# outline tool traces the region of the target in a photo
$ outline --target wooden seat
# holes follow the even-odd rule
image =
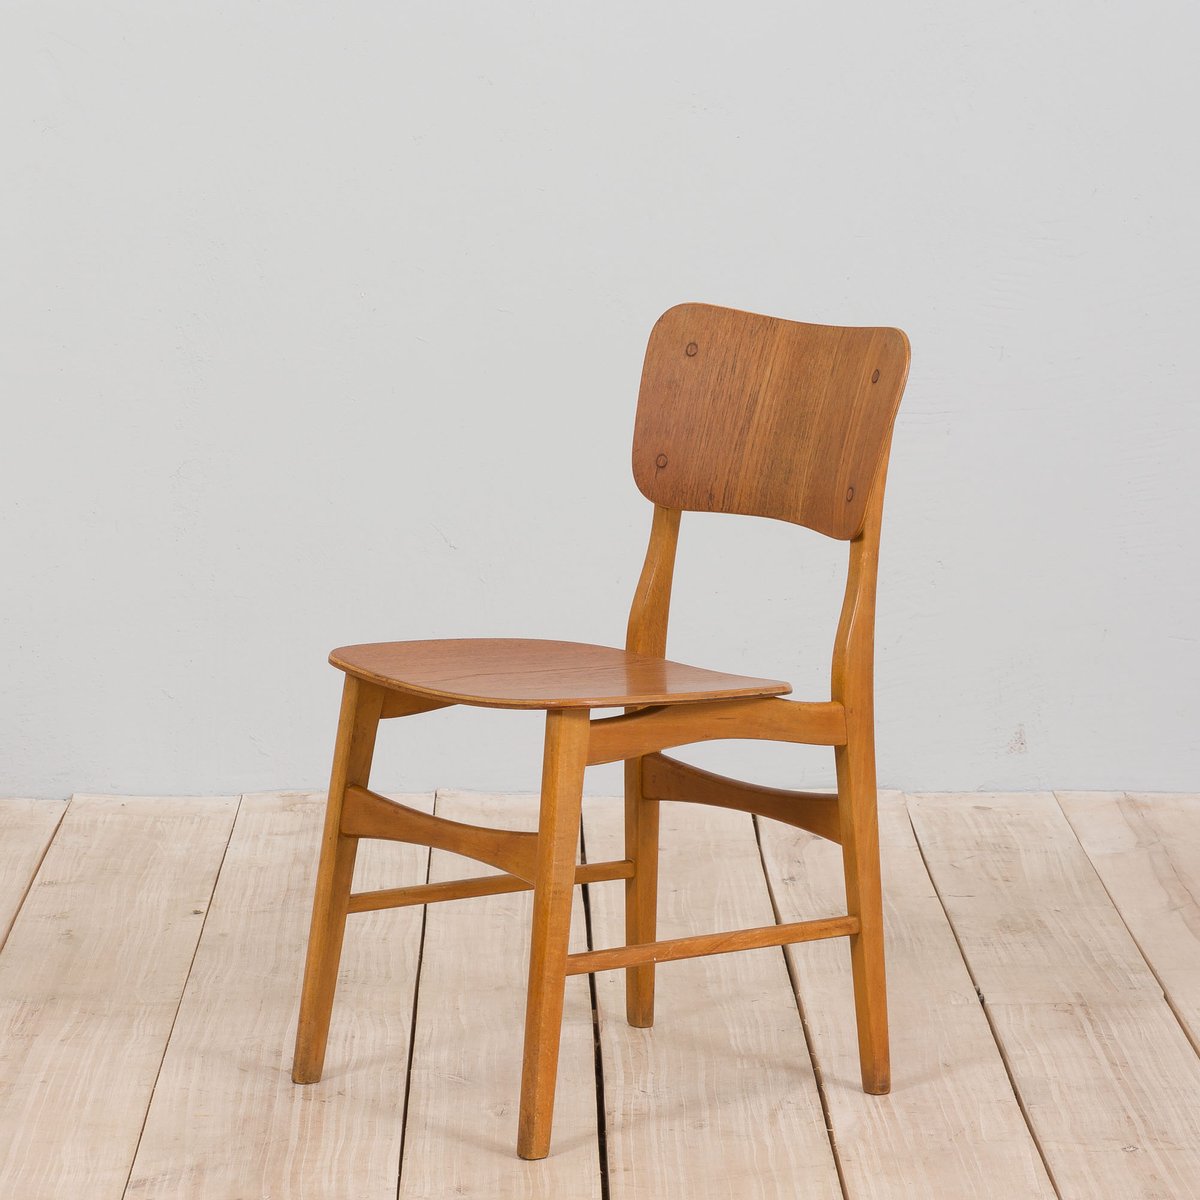
[[[834,937],[849,938],[862,1085],[868,1093],[884,1093],[890,1084],[876,801],[873,690],[875,596],[883,498],[892,429],[907,375],[910,348],[900,330],[807,325],[703,304],[671,308],[654,326],[646,352],[634,434],[633,480],[653,506],[650,542],[631,608],[625,650],[568,642],[503,639],[392,642],[342,647],[329,659],[345,676],[297,1030],[293,1079],[306,1084],[321,1077],[346,919],[350,913],[523,890],[534,892],[517,1147],[521,1158],[539,1159],[549,1152],[565,980],[571,974],[625,968],[627,1020],[638,1027],[653,1025],[655,965],[686,957]],[[680,518],[684,511],[724,512],[789,521],[850,544],[847,583],[833,650],[829,697],[808,701],[782,699],[790,685],[683,665],[666,658],[667,627]],[[670,801],[718,805],[789,823],[842,845],[847,913],[781,925],[656,941],[659,805]],[[415,715],[457,704],[546,711],[539,829],[530,832],[469,826],[397,804],[367,786],[380,721]],[[838,789],[828,794],[764,787],[702,771],[661,751],[716,738],[766,739],[833,747]],[[350,891],[358,842],[363,837],[403,840],[463,854],[501,869],[499,874],[358,893]],[[625,762],[625,852],[619,860],[576,865],[584,773],[588,764]],[[568,952],[575,884],[624,880],[626,946]],[[594,717],[591,710],[616,706],[623,714]]]
[[[329,662],[348,673],[383,687],[439,701],[487,707],[522,709],[595,708],[656,705],[785,694],[791,686],[782,681],[725,674],[630,651],[583,643],[528,639],[455,639],[367,644],[339,648],[331,653]]]

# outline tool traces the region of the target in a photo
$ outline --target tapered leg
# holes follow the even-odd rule
[[[634,875],[625,882],[625,928],[627,944],[644,944],[656,941],[657,892],[659,845],[659,802],[645,799],[642,789],[642,758],[625,762],[625,856],[634,863]],[[626,1002],[628,1024],[646,1029],[654,1024],[655,965],[648,965],[626,968]]]
[[[322,1074],[358,839],[343,835],[340,828],[345,791],[351,784],[367,787],[384,690],[347,675],[345,680],[315,892],[296,1041],[292,1078],[297,1083],[317,1082]]]
[[[582,788],[589,732],[589,713],[584,708],[548,711],[534,885],[533,915],[517,1152],[522,1159],[543,1159],[549,1151],[561,1028],[576,857],[580,823]]]
[[[850,946],[862,1083],[865,1093],[884,1094],[890,1090],[890,1062],[884,956],[884,939],[873,734],[869,726],[864,732],[851,729],[848,745],[836,748],[840,829],[842,841],[848,912],[860,920],[860,932],[850,937]]]

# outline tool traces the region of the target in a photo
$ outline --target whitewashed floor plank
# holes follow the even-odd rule
[[[444,1198],[578,1200],[601,1196],[591,1006],[586,976],[568,978],[550,1158],[526,1163],[515,1155],[531,914],[531,892],[438,903],[428,908],[420,984],[400,1196],[405,1200],[440,1200]],[[536,829],[536,797],[438,792],[436,814],[454,820],[513,829]],[[494,873],[489,866],[436,850],[431,865],[432,881]],[[585,926],[577,889],[571,949],[585,948]]]
[[[1200,1048],[1200,795],[1147,795],[1112,793],[1056,793],[1060,804],[1123,919],[1155,973],[1196,1048]]]
[[[1048,794],[916,796],[909,803],[922,849],[989,1013],[1038,1141],[1062,1200],[1178,1200],[1195,1195],[1200,1173],[1200,1063],[1053,796]]]
[[[816,1084],[783,955],[773,947],[668,963],[657,967],[656,1023],[652,1029],[632,1029],[625,1021],[623,971],[596,974],[603,1058],[611,1200],[661,1200],[665,1198],[763,1200],[835,1200],[842,1196]],[[751,819],[745,814],[682,804],[663,804],[659,937],[664,938],[769,924],[774,918]],[[623,857],[621,800],[586,800],[584,810],[586,850],[592,861]],[[623,884],[612,882],[590,885],[594,943],[599,947],[623,944]]]
[[[421,929],[421,909],[355,914],[349,917],[323,1080],[315,1085],[297,1086],[290,1079],[293,1040],[324,806],[324,794],[278,793],[244,797],[145,1128],[126,1196],[135,1200],[394,1200],[399,1166],[408,1047]],[[402,843],[362,842],[354,882],[359,890],[424,882],[429,851]],[[431,811],[432,794],[401,797],[406,804]]]
[[[185,799],[76,796],[71,803],[0,956],[0,1196],[31,1200],[63,1200],[67,1197],[120,1200],[148,1105],[238,805],[235,798]]]
[[[37,869],[67,807],[67,801],[0,798],[0,950],[4,946],[8,933]]]
[[[788,947],[821,1079],[848,1195],[853,1200],[928,1200],[933,1197],[1021,1200],[1053,1200],[1054,1193],[1007,1076],[1006,1070],[944,911],[922,861],[901,794],[892,792],[880,796],[880,835],[884,888],[893,1091],[883,1098],[865,1094],[861,1086],[848,946],[845,938]],[[783,922],[845,913],[841,847],[800,830],[762,819],[760,829],[768,876]]]
[[[208,902],[236,811],[236,800],[77,797],[53,840],[0,956],[0,1197],[117,1200],[146,1119],[128,1197],[228,1200],[390,1200],[396,1193],[420,909],[352,916],[325,1081],[308,1089],[292,1086],[288,1073],[320,818],[319,796],[245,797],[210,909]],[[1183,1022],[1196,1022],[1200,930],[1200,800],[1194,797],[1063,794],[1073,830],[1050,795],[913,797],[910,806],[930,866],[1062,1200],[1185,1200],[1200,1177],[1200,1063],[1142,955],[1148,957]],[[657,1028],[633,1031],[624,1022],[622,973],[598,975],[611,1197],[837,1197],[841,1195],[782,955],[766,949],[661,966]],[[894,797],[884,797],[882,829],[889,935],[895,1089],[889,1098],[865,1097],[859,1089],[845,944],[802,945],[792,952],[849,1198],[1050,1197],[1004,1089],[975,996]],[[430,908],[401,1192],[404,1197],[595,1197],[601,1194],[587,977],[571,980],[552,1158],[523,1164],[514,1151],[528,938],[528,893]],[[772,920],[750,821],[738,813],[664,805],[663,937]],[[839,911],[838,849],[763,821],[763,847],[784,920]],[[63,806],[1,803],[0,897],[23,894]],[[364,843],[358,886],[388,886],[424,877],[422,848]],[[532,829],[533,800],[445,793],[443,816]],[[588,799],[585,814],[590,858],[620,857],[620,802]],[[596,945],[622,941],[622,884],[591,885]],[[437,853],[435,878],[472,873],[477,865]]]

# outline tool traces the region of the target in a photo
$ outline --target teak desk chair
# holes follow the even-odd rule
[[[293,1070],[296,1083],[314,1082],[321,1076],[346,916],[352,912],[533,889],[533,913],[517,1152],[524,1159],[542,1158],[549,1150],[565,980],[571,974],[626,967],[628,1021],[643,1028],[653,1023],[655,963],[687,957],[839,936],[849,936],[863,1089],[886,1093],[890,1084],[873,732],[873,643],[877,563],[884,485],[892,427],[906,379],[910,349],[902,331],[802,324],[690,303],[667,311],[651,333],[641,383],[633,450],[634,480],[655,507],[648,551],[632,605],[625,650],[575,643],[515,639],[403,642],[350,646],[333,651],[330,662],[346,673],[312,919]],[[683,510],[755,515],[791,521],[850,544],[848,581],[833,653],[831,699],[817,702],[783,701],[789,684],[685,666],[665,658],[667,621],[680,515]],[[778,819],[842,844],[848,913],[841,917],[655,941],[659,804],[670,799],[717,805]],[[547,711],[538,833],[498,830],[457,823],[413,810],[367,789],[378,722],[456,704]],[[837,795],[786,791],[719,777],[660,754],[666,748],[717,738],[764,739],[833,746],[836,760]],[[364,837],[406,841],[457,852],[498,867],[507,874],[363,893],[350,893],[357,843]],[[576,866],[584,767],[619,760],[625,765],[625,858]],[[574,884],[625,879],[627,947],[567,952]],[[624,714],[592,720],[591,708],[624,707]]]

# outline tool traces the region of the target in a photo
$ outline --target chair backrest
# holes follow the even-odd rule
[[[633,449],[633,472],[639,490],[657,505],[671,509],[766,516],[797,523],[834,538],[850,540],[862,529],[871,490],[883,464],[908,370],[910,347],[904,332],[889,328],[846,328],[799,323],[701,304],[682,304],[667,311],[656,324],[649,339],[640,389]]]

